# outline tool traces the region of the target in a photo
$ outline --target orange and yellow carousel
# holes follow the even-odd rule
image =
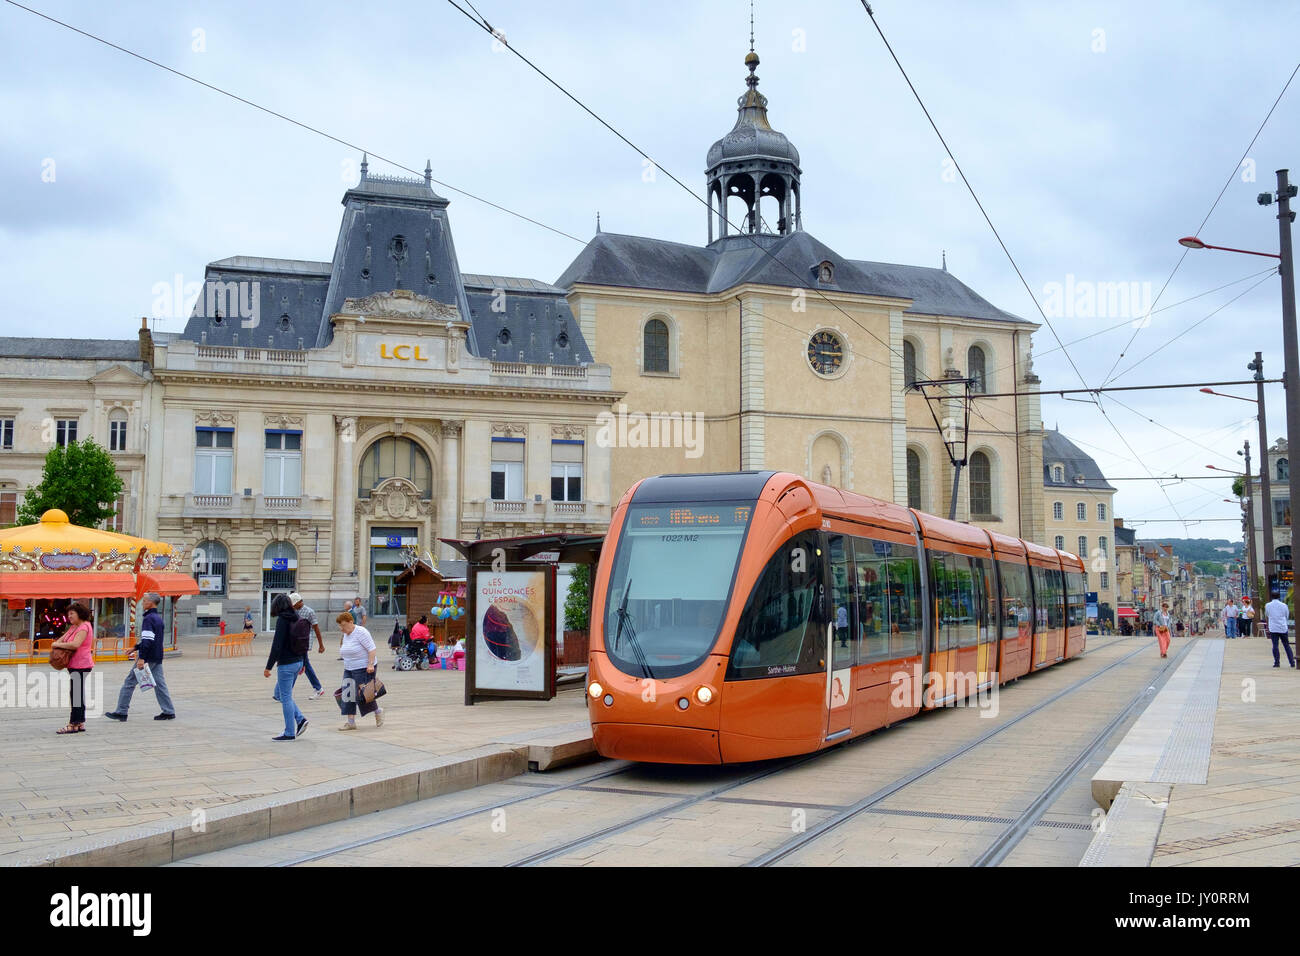
[[[136,641],[136,604],[145,592],[154,591],[165,597],[160,610],[168,624],[167,650],[175,650],[175,636],[171,605],[176,598],[199,593],[194,577],[181,571],[182,550],[162,542],[71,524],[65,512],[54,508],[44,513],[38,523],[0,530],[0,663],[35,663],[48,657],[50,644],[66,630],[66,608],[74,601],[83,601],[93,610],[97,660],[123,660]]]

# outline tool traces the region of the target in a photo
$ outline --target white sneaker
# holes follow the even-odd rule
[[[384,712],[382,708],[375,711],[375,720],[377,728],[383,726],[383,714]]]
[[[312,699],[319,699],[325,696],[325,692],[323,688],[311,695]]]

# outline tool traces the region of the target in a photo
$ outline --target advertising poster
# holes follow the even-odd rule
[[[475,580],[476,655],[475,684],[478,689],[491,690],[544,692],[547,686],[545,642],[546,601],[545,570],[527,571],[477,572]]]

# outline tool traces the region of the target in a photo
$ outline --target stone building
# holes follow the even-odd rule
[[[1117,606],[1115,535],[1113,503],[1115,488],[1108,483],[1095,461],[1057,430],[1045,430],[1043,434],[1042,461],[1047,544],[1078,555],[1085,561],[1088,591],[1097,591],[1099,617],[1114,620],[1114,611]]]
[[[557,281],[595,357],[612,368],[612,386],[626,395],[617,412],[620,440],[611,465],[615,498],[644,474],[780,468],[849,489],[946,515],[952,492],[952,468],[923,396],[905,389],[909,381],[971,376],[979,393],[1011,392],[1036,387],[1029,351],[1034,324],[996,308],[944,269],[866,261],[841,256],[804,229],[799,152],[787,137],[770,126],[765,95],[758,92],[757,54],[745,58],[749,72],[733,129],[709,148],[706,161],[709,204],[704,246],[599,231]],[[956,511],[960,518],[1042,542],[1041,425],[1036,397],[978,399],[969,435],[970,468],[963,473]]]
[[[374,616],[404,614],[403,588],[395,580],[416,555],[448,560],[453,553],[436,539],[604,529],[610,512],[610,450],[597,441],[597,417],[617,400],[608,368],[595,363],[559,289],[534,280],[460,273],[444,200],[428,180],[373,176],[363,160],[360,183],[347,191],[334,256],[329,262],[232,257],[208,265],[204,288],[183,333],[156,341],[148,498],[158,503],[144,527],[147,534],[193,547],[203,592],[193,605],[199,625],[242,616],[245,605],[264,623],[274,594],[295,589],[320,610],[360,594]]]
[[[1257,476],[1252,479],[1250,491],[1255,517],[1255,553],[1259,562],[1275,561],[1267,566],[1268,577],[1274,579],[1281,575],[1283,580],[1283,593],[1290,586],[1291,558],[1291,512],[1289,492],[1289,458],[1286,438],[1278,438],[1268,451],[1268,464],[1270,485],[1274,554],[1265,554],[1262,484]],[[1258,569],[1251,573],[1259,573]]]

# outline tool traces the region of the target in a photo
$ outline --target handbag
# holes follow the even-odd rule
[[[385,696],[387,691],[385,685],[381,682],[376,673],[370,681],[368,681],[359,688],[361,700],[366,704],[370,704],[380,697]]]
[[[50,651],[49,660],[50,665],[54,670],[59,671],[65,670],[69,665],[73,652],[66,648],[56,648],[52,647]]]

